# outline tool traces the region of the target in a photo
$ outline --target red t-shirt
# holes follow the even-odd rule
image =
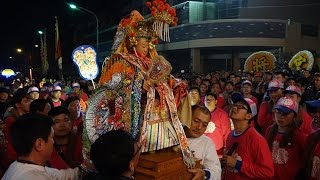
[[[228,116],[226,112],[225,112],[221,109],[217,107],[216,109],[211,112],[211,122],[209,122],[208,126],[205,132],[205,136],[206,135],[212,140],[215,145],[218,155],[222,157],[223,153],[223,148],[225,145],[225,143],[229,134],[231,130],[229,117]]]
[[[309,135],[313,132],[312,125],[312,117],[304,110],[302,110],[302,123],[300,127],[299,128],[301,131],[308,135]]]
[[[261,129],[262,134],[265,134],[266,129],[271,125],[274,123],[274,113],[272,111],[268,111],[268,102],[262,102],[260,106],[257,118],[257,122],[259,126]]]
[[[310,180],[318,180],[320,176],[320,143],[319,141],[315,148],[313,155],[313,160],[312,165],[311,176]]]
[[[247,130],[240,135],[235,136],[233,131],[229,134],[226,145],[226,150],[228,151],[234,143],[238,142],[238,145],[234,152],[238,154],[239,158],[238,160],[242,161],[242,165],[239,172],[235,169],[226,168],[225,173],[223,178],[226,180],[239,180],[258,179],[256,178],[263,179],[268,179],[274,176],[274,172],[273,163],[271,153],[267,143],[263,136],[256,131],[253,127],[249,127]]]
[[[17,155],[12,145],[11,139],[10,136],[10,127],[12,126],[16,119],[12,116],[10,116],[5,119],[4,124],[3,130],[4,136],[6,140],[6,147],[3,158],[1,161],[1,162],[5,168],[8,168],[12,162],[13,162],[17,159]]]
[[[273,162],[274,166],[275,173],[273,178],[271,179],[278,180],[278,179],[285,180],[290,180],[294,179],[294,178],[303,167],[304,157],[303,155],[304,153],[307,137],[308,136],[298,129],[296,129],[294,133],[292,142],[287,144],[289,145],[282,148],[279,147],[280,142],[283,137],[284,133],[277,133],[273,142],[272,153]],[[267,129],[266,134],[266,136],[269,132],[272,126]]]
[[[77,119],[73,121],[72,122],[72,129],[73,133],[77,135],[82,137],[83,129],[83,117],[81,114],[80,117]]]
[[[70,160],[72,161],[68,162],[65,161],[68,155],[68,144],[62,145],[55,145],[54,150],[52,154],[51,158],[49,162],[51,166],[51,167],[59,169],[65,169],[70,167],[72,168],[76,167],[82,163],[83,162],[82,149],[82,144],[83,146],[82,140],[82,136],[72,134],[71,140],[74,141],[75,145],[74,144],[74,149],[70,150],[72,151],[72,157],[68,157],[72,159]]]
[[[70,168],[68,164],[62,159],[54,147],[53,150],[51,157],[49,161],[50,167],[58,169],[66,169]]]
[[[222,93],[218,95],[217,96],[217,102],[216,106],[222,109],[226,106],[225,100]]]

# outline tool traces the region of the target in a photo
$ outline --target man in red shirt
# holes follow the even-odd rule
[[[4,132],[5,139],[7,143],[6,146],[3,159],[2,158],[1,162],[5,168],[9,167],[11,163],[15,161],[17,157],[17,155],[12,145],[11,141],[10,132],[10,128],[17,118],[29,112],[31,100],[28,98],[28,94],[21,91],[20,93],[19,91],[14,94],[13,99],[13,104],[14,106],[10,113],[12,113],[5,119],[4,123],[3,134]]]
[[[223,157],[222,161],[225,167],[225,174],[223,175],[223,179],[230,180],[237,180],[260,179],[267,179],[273,177],[274,173],[274,170],[272,158],[270,150],[266,141],[254,128],[250,126],[250,122],[257,113],[257,109],[255,103],[251,99],[245,98],[239,93],[234,93],[231,97],[234,104],[230,114],[230,116],[234,124],[234,130],[229,135],[227,140],[226,145],[227,154]]]
[[[211,120],[208,124],[205,134],[206,135],[212,140],[215,145],[219,158],[221,158],[223,154],[223,152],[227,138],[231,130],[229,118],[226,112],[216,106],[217,102],[216,95],[212,93],[208,93],[205,99],[205,106],[208,108],[211,113]]]
[[[81,137],[75,135],[72,131],[72,125],[69,116],[70,112],[67,108],[60,106],[52,108],[49,112],[49,116],[53,119],[54,139],[54,150],[51,157],[50,162],[51,167],[59,169],[65,169],[70,167],[75,168],[83,162],[82,151],[82,141]]]

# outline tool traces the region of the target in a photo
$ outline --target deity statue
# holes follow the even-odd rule
[[[92,143],[104,132],[114,129],[124,129],[130,132],[131,137],[141,145],[141,153],[146,152],[154,151],[178,145],[180,145],[181,150],[185,164],[189,167],[193,167],[195,163],[193,156],[188,146],[186,137],[183,130],[182,124],[190,127],[191,121],[191,106],[188,97],[187,87],[185,83],[178,79],[170,75],[172,68],[169,62],[163,57],[158,55],[155,46],[158,42],[158,37],[162,37],[163,40],[169,40],[169,24],[176,24],[175,11],[166,3],[160,0],[166,8],[161,11],[155,10],[151,12],[154,16],[148,19],[144,19],[142,15],[137,11],[132,11],[129,16],[125,17],[119,24],[112,49],[112,55],[105,60],[102,71],[99,83],[100,88],[90,97],[85,125],[88,140]]]

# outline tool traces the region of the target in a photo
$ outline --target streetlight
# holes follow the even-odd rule
[[[43,31],[39,30],[38,32],[41,36],[43,33]]]
[[[21,54],[22,50],[21,48],[17,48],[16,50],[19,54],[20,52]]]
[[[78,6],[74,4],[69,4],[69,7],[72,9],[78,9],[83,10],[90,13],[90,14],[94,15],[94,16],[96,20],[96,44],[97,42],[96,47],[98,51],[99,37],[99,27],[98,23],[99,21],[97,15],[91,11],[85,8]]]

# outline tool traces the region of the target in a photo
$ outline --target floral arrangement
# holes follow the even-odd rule
[[[149,8],[154,19],[153,28],[157,33],[158,37],[164,41],[169,42],[170,42],[169,29],[169,25],[177,26],[178,19],[176,16],[176,9],[171,7],[166,1],[167,0],[152,0],[152,2],[147,2],[146,4]]]
[[[152,2],[148,2],[146,3],[147,7],[149,7],[152,16],[156,19],[160,21],[165,22],[171,25],[176,26],[178,21],[178,19],[176,16],[176,9],[171,7],[166,1],[167,0],[153,0]]]

